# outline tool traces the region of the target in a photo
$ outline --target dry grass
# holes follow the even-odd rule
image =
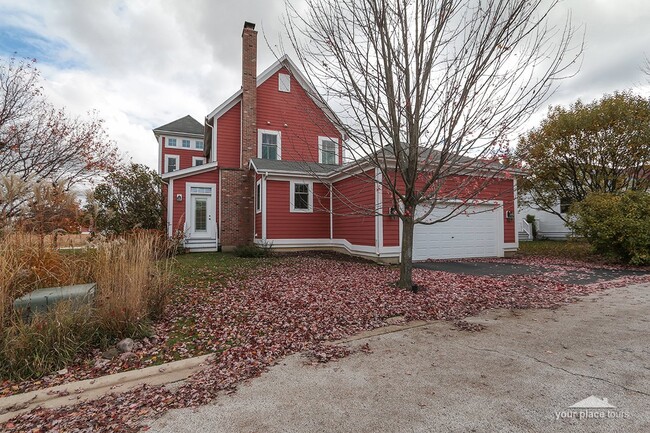
[[[0,237],[0,324],[5,322],[8,318],[13,300],[30,291],[39,288],[81,283],[91,281],[91,270],[84,255],[77,255],[63,254],[42,242],[39,237],[28,233],[18,232],[13,232]]]
[[[138,332],[137,326],[150,318],[154,318],[162,314],[171,280],[169,260],[156,260],[160,253],[158,249],[159,239],[148,232],[138,232],[127,237],[101,243],[94,253],[94,275],[97,286],[96,306],[100,320],[107,329],[117,334],[133,334]]]
[[[0,238],[0,363],[6,366],[0,369],[0,376],[33,377],[48,373],[51,368],[60,367],[71,360],[76,352],[88,349],[91,345],[126,337],[136,337],[147,333],[149,322],[162,315],[171,281],[171,261],[166,258],[166,244],[156,232],[136,232],[124,238],[98,242],[95,248],[72,252],[66,252],[55,249],[38,237],[23,233],[11,233]],[[24,322],[13,310],[13,300],[34,289],[90,282],[97,282],[95,303],[86,307],[61,306]]]

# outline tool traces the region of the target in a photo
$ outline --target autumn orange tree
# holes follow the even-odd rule
[[[33,189],[25,186],[42,182],[59,185],[68,192],[76,185],[84,184],[110,169],[118,159],[117,149],[109,139],[103,127],[103,121],[91,113],[87,118],[73,117],[48,102],[43,93],[40,75],[33,61],[13,59],[0,62],[0,176],[3,180],[0,184],[0,212],[5,224],[14,221],[26,209],[25,205],[33,196]]]

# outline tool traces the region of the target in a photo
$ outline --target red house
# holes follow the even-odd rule
[[[344,163],[343,136],[332,121],[335,117],[331,110],[311,98],[309,83],[291,60],[285,55],[257,76],[257,34],[252,23],[245,23],[243,31],[242,88],[207,115],[204,125],[187,116],[153,130],[159,144],[159,170],[165,183],[168,234],[182,233],[189,251],[226,251],[243,244],[256,243],[270,245],[275,249],[321,249],[336,250],[381,261],[398,261],[400,256],[400,221],[389,216],[390,196],[378,181],[381,175],[375,168]],[[466,214],[441,224],[415,226],[413,259],[503,256],[517,249],[518,243],[513,216],[516,208],[515,180],[505,177],[492,182],[476,205],[469,207]]]

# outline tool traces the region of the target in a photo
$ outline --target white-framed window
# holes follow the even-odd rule
[[[203,140],[196,140],[195,143],[195,148],[199,150],[203,150],[204,148],[204,144]]]
[[[165,168],[164,172],[167,173],[179,170],[179,156],[177,155],[166,155],[165,158]]]
[[[192,165],[195,166],[199,166],[204,164],[205,162],[205,158],[203,157],[192,156]]]
[[[256,213],[260,213],[262,209],[262,183],[261,179],[256,182],[255,197],[255,209]]]
[[[290,181],[290,212],[313,212],[313,183],[310,181]]]
[[[189,148],[191,147],[191,143],[189,139],[182,139],[182,147],[185,148]]]
[[[319,147],[319,163],[325,164],[338,165],[339,163],[339,150],[338,139],[334,138],[326,137],[318,137]]]
[[[175,138],[168,137],[166,146],[169,147],[176,147],[177,145],[177,139]]]
[[[281,160],[281,135],[280,131],[264,130],[260,129],[258,132],[258,158],[273,160]]]
[[[278,90],[281,92],[290,92],[291,81],[290,76],[291,75],[280,73],[278,76],[278,82],[279,86]]]

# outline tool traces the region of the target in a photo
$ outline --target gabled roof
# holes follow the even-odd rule
[[[257,158],[254,158],[249,162],[258,173],[263,172],[301,173],[308,174],[329,174],[341,168],[337,165],[329,165],[312,162],[302,161],[291,161],[273,160]]]
[[[258,88],[262,84],[282,68],[286,68],[302,87],[306,90],[308,95],[314,102],[327,116],[337,129],[339,124],[337,116],[326,103],[317,97],[318,94],[316,90],[302,73],[292,60],[285,54],[277,60],[268,68],[258,75],[256,82]],[[211,113],[206,116],[206,120],[213,118],[218,118],[231,108],[241,99],[242,88],[228,98],[220,105],[214,109]]]
[[[174,121],[154,129],[154,133],[172,132],[173,133],[185,134],[198,135],[203,136],[204,132],[204,125],[193,118],[189,115],[188,115]]]

